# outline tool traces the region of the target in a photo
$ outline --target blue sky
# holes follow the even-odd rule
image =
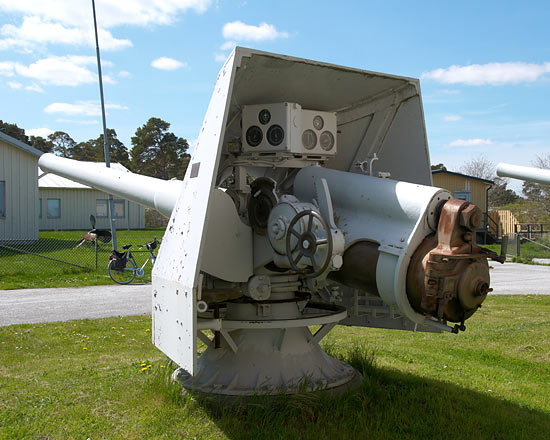
[[[107,127],[114,128],[129,149],[135,130],[153,116],[169,121],[173,132],[193,142],[199,131],[220,66],[235,44],[279,53],[392,74],[421,78],[425,116],[432,163],[444,162],[449,169],[458,170],[465,161],[480,154],[495,162],[506,161],[529,166],[536,155],[550,154],[550,4],[546,1],[458,1],[330,1],[96,0],[107,107]],[[77,142],[95,138],[102,132],[90,0],[0,0],[0,118],[26,129],[28,134],[45,134],[57,130],[67,131]]]

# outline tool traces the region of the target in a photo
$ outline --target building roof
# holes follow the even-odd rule
[[[82,189],[93,189],[91,187],[51,173],[45,173],[38,166],[38,184],[39,188],[59,188]],[[110,167],[120,171],[131,172],[121,164],[117,163],[111,163]],[[92,167],[105,167],[105,162],[83,162]]]
[[[436,174],[440,174],[444,173],[469,179],[472,180],[478,181],[491,185],[495,184],[494,183],[494,181],[480,178],[451,171],[440,169],[437,170],[432,170],[432,175]]]
[[[37,157],[37,158],[44,154],[43,152],[27,144],[4,133],[0,131],[0,140],[4,141],[12,146]]]

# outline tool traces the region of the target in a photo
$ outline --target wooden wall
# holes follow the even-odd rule
[[[6,213],[5,217],[0,218],[0,240],[38,240],[38,215],[37,211],[38,199],[37,168],[37,157],[0,140],[0,181],[5,181]]]
[[[443,188],[449,190],[454,195],[454,191],[470,191],[470,201],[479,207],[483,212],[487,212],[486,191],[488,184],[480,181],[450,174],[442,173],[437,173],[432,175],[433,179],[433,186]]]
[[[495,223],[498,224],[498,234],[500,239],[503,234],[510,234],[515,232],[515,225],[518,225],[517,229],[518,233],[521,229],[519,223],[511,211],[507,210],[491,210],[488,214],[493,221],[494,222],[489,222],[494,226]]]

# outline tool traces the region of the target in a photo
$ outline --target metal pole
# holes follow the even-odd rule
[[[103,126],[104,142],[104,149],[105,163],[107,168],[110,168],[110,160],[108,144],[104,99],[101,67],[99,46],[95,5],[95,0],[92,0],[92,4],[95,34],[96,46],[96,51],[99,81],[101,105]],[[117,249],[116,229],[114,215],[114,203],[112,194],[108,194],[108,200],[110,225],[112,237],[112,243],[113,251]]]

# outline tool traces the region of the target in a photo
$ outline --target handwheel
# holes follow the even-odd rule
[[[286,254],[292,269],[299,272],[301,271],[298,267],[298,263],[302,257],[306,257],[310,259],[313,271],[306,274],[306,278],[315,278],[324,272],[330,263],[333,249],[333,241],[330,229],[321,215],[315,211],[310,210],[306,210],[299,213],[293,218],[288,227],[288,231],[286,237]],[[326,258],[322,265],[318,265],[315,256],[318,246],[325,244],[328,246]],[[326,238],[318,238],[313,229],[314,225],[314,219],[317,219],[326,235]],[[305,232],[301,233],[294,228],[298,222],[303,217],[307,217],[307,228]],[[293,234],[298,240],[298,254],[295,259],[292,257],[291,240]]]

